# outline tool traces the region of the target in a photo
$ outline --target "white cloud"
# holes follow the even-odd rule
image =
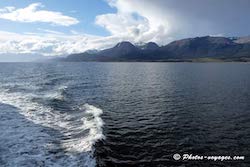
[[[107,37],[94,36],[85,34],[70,35],[51,33],[29,33],[21,34],[3,31],[0,31],[0,54],[37,54],[47,56],[66,55],[74,53],[78,53],[83,52],[87,50],[94,49],[103,49],[111,47],[117,43],[121,40],[120,38],[111,36]]]
[[[160,44],[165,44],[171,41],[172,39],[170,35],[171,31],[171,27],[169,23],[171,17],[165,15],[160,11],[151,6],[145,2],[138,1],[118,0],[108,0],[109,6],[117,8],[117,13],[113,13],[100,15],[96,17],[96,24],[101,26],[105,28],[114,36],[125,37],[132,42],[147,42],[152,41],[156,42]]]
[[[80,34],[78,32],[74,30],[70,30],[71,33],[75,35]]]
[[[68,26],[73,25],[79,23],[79,21],[75,18],[68,16],[66,16],[59,12],[49,11],[39,9],[39,7],[43,7],[44,6],[40,3],[34,3],[24,8],[17,9],[14,7],[6,7],[2,9],[0,9],[0,18],[3,19],[20,22],[43,22],[58,25],[64,26]]]
[[[51,34],[63,35],[64,33],[57,31],[46,29],[38,28],[39,31],[45,32]]]

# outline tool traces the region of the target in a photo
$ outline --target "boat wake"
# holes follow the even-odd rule
[[[6,148],[0,148],[0,153],[6,157],[0,157],[0,163],[4,164],[4,166],[28,166],[31,164],[36,164],[42,166],[80,166],[93,167],[97,165],[93,155],[94,151],[94,146],[97,141],[106,138],[103,134],[102,128],[104,124],[101,118],[102,111],[101,109],[89,104],[85,104],[63,112],[58,111],[46,103],[42,103],[42,98],[46,101],[56,99],[63,100],[67,87],[62,87],[53,95],[37,94],[9,91],[8,89],[0,90],[0,106],[1,108],[0,119],[2,127],[0,131],[4,134],[0,136],[1,145],[5,145]],[[8,127],[8,129],[4,129],[3,127]],[[3,106],[7,104],[9,107]]]

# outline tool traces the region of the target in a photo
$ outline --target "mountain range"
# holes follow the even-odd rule
[[[217,37],[206,36],[202,37],[190,38],[174,41],[164,46],[158,46],[155,42],[150,42],[143,45],[134,45],[127,41],[121,42],[111,48],[99,51],[95,50],[91,51],[87,51],[83,53],[73,54],[70,55],[65,58],[60,59],[60,61],[67,61],[71,62],[86,61],[109,62],[152,62],[167,62],[172,61],[176,62],[189,61],[193,62],[194,61],[250,61],[250,37],[234,37],[230,38],[224,37]]]

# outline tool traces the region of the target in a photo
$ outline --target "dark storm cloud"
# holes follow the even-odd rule
[[[178,35],[178,32],[176,32],[177,36],[182,35],[188,36],[191,35],[193,36],[198,35],[211,35],[222,34],[228,36],[242,36],[250,34],[250,0],[156,0],[152,1],[147,0],[141,1],[142,5],[144,4],[153,5],[167,15],[171,15],[181,27],[176,28],[181,30],[180,34]]]

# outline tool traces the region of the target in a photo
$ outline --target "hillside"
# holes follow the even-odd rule
[[[61,60],[63,61],[102,61],[106,62],[111,61],[150,61],[208,61],[250,61],[250,44],[247,37],[240,38],[234,39],[235,38],[218,37],[214,37],[206,36],[204,37],[190,38],[174,41],[164,46],[159,47],[156,43],[150,42],[140,46],[136,46],[131,43],[126,41],[118,43],[118,44],[111,48],[103,50],[96,52],[87,52],[76,54],[69,55],[69,56]]]

